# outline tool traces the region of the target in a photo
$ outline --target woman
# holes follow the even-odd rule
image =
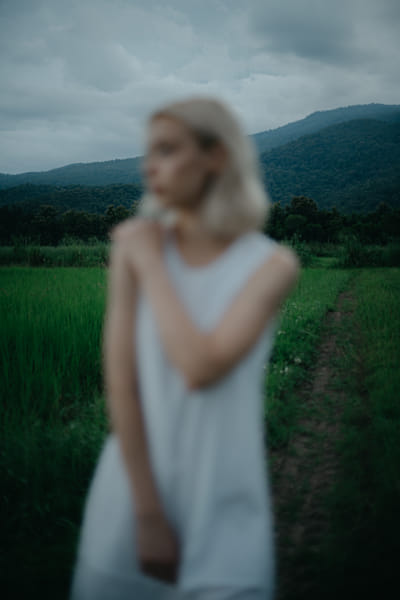
[[[99,458],[86,499],[70,600],[144,598],[203,600],[265,600],[273,598],[275,586],[275,566],[272,511],[264,444],[262,375],[271,354],[280,306],[294,287],[300,271],[297,254],[262,233],[270,203],[263,188],[255,152],[236,117],[221,100],[205,97],[193,97],[164,106],[150,116],[144,167],[147,189],[140,205],[138,217],[127,220],[113,229],[108,300],[104,339],[104,365],[108,407],[112,430],[108,435]]]

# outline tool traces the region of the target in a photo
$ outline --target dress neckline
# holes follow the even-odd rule
[[[182,256],[175,241],[173,231],[170,231],[167,240],[180,266],[189,273],[198,274],[203,273],[207,273],[223,262],[226,257],[246,238],[255,233],[252,229],[251,231],[247,231],[239,235],[215,258],[204,265],[189,265]]]

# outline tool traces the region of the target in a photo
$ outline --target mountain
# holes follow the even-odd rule
[[[307,196],[315,200],[321,209],[335,206],[343,213],[372,211],[383,201],[394,207],[400,207],[400,107],[371,104],[315,113],[302,120],[272,131],[257,134],[260,146],[270,145],[290,134],[300,136],[295,139],[271,148],[260,151],[259,156],[265,183],[273,201],[281,201],[282,205],[288,204],[294,196]],[[48,203],[63,210],[70,208],[102,213],[109,204],[120,204],[129,208],[140,198],[142,191],[140,172],[141,157],[90,163],[77,163],[45,172],[14,175],[0,175],[0,206],[18,204],[30,209]],[[349,120],[344,117],[360,113],[365,117]],[[301,132],[318,126],[318,131],[305,134]],[[364,118],[374,113],[380,118]],[[343,119],[333,124],[325,124],[338,119]]]
[[[117,183],[124,184],[136,184],[141,181],[140,166],[142,156],[124,159],[114,159],[109,161],[105,161],[85,163],[74,163],[47,171],[39,172],[29,172],[12,175],[4,174],[0,173],[0,189],[8,188],[23,184],[29,183],[39,185],[65,186],[72,185],[103,186]]]
[[[323,111],[318,111],[311,114],[305,118],[271,130],[257,133],[252,135],[253,140],[259,152],[260,153],[282,145],[306,135],[316,132],[331,125],[358,119],[373,119],[388,122],[400,122],[400,105],[388,105],[373,103],[365,105],[356,105]]]
[[[364,119],[345,122],[325,128],[317,133],[305,136],[274,149],[261,154],[260,159],[267,189],[274,201],[281,201],[282,205],[288,204],[293,196],[304,195],[316,201],[320,209],[329,208],[335,205],[342,213],[357,212],[368,212],[375,209],[382,200],[394,207],[400,207],[400,122],[387,123],[376,120]]]
[[[0,189],[8,188],[27,183],[62,186],[73,185],[102,186],[119,183],[124,184],[138,184],[142,183],[140,169],[141,155],[133,158],[117,159],[108,161],[84,163],[75,163],[47,171],[41,172],[29,172],[13,175],[4,174],[0,173]],[[365,105],[358,105],[316,112],[303,119],[272,130],[257,133],[250,136],[253,140],[259,153],[272,149],[309,134],[314,133],[328,126],[356,119],[373,119],[386,122],[400,122],[400,105],[388,105],[372,103]]]

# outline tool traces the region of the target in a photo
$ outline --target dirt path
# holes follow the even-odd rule
[[[318,350],[316,362],[311,372],[309,381],[298,393],[298,400],[304,411],[287,449],[283,454],[279,451],[274,454],[274,465],[271,472],[273,485],[272,490],[275,508],[278,588],[276,600],[285,600],[306,598],[313,588],[320,544],[329,523],[329,513],[324,503],[324,497],[334,483],[337,465],[336,442],[340,433],[340,418],[345,399],[343,391],[335,384],[335,359],[341,352],[338,341],[345,314],[351,316],[353,299],[351,287],[339,294],[335,310],[328,312],[325,319],[323,337]]]

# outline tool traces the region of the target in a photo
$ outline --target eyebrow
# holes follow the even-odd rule
[[[154,141],[149,141],[146,146],[147,151],[157,146],[165,144],[170,145],[176,143],[172,140],[169,140],[162,137],[160,139],[152,140]]]

